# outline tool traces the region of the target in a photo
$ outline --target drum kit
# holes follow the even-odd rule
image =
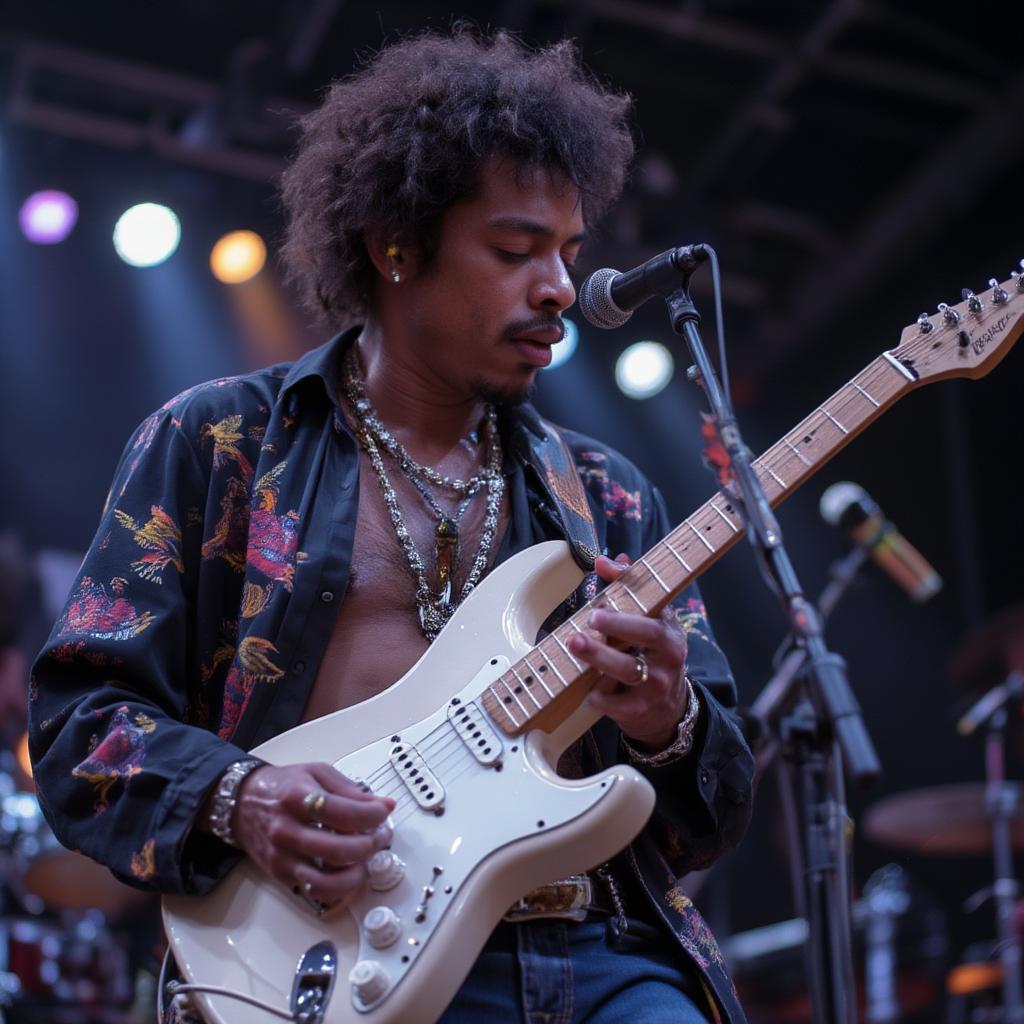
[[[990,902],[995,908],[995,938],[969,947],[951,968],[945,916],[937,900],[916,887],[902,868],[892,863],[873,874],[852,909],[854,941],[861,967],[858,1005],[867,1024],[946,1020],[951,1024],[1020,1024],[1024,1019],[1024,1001],[1021,994],[1021,948],[1024,931],[1024,906],[1013,871],[1014,854],[1024,850],[1024,783],[1008,780],[1005,768],[1005,742],[1018,739],[1021,731],[1007,728],[1024,713],[1024,605],[1009,609],[964,639],[951,658],[950,677],[967,709],[956,726],[960,735],[984,734],[985,781],[942,785],[889,796],[873,804],[860,819],[859,832],[873,844],[919,857],[989,857],[993,860],[994,881],[963,903],[963,912],[972,913]],[[722,942],[752,1022],[790,1024],[810,1019],[810,1007],[802,992],[800,952],[808,936],[805,921],[796,919],[738,934]]]
[[[0,1021],[4,1024],[134,1024],[152,1020],[152,991],[146,1000],[146,971],[135,976],[130,934],[149,907],[151,898],[117,881],[110,872],[85,856],[61,847],[46,823],[29,781],[14,756],[0,751],[0,999]]]

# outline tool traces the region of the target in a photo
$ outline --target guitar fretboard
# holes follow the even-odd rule
[[[593,679],[593,672],[570,652],[568,642],[573,633],[586,631],[587,616],[596,606],[653,616],[740,539],[745,529],[728,495],[719,491],[631,566],[629,570],[545,638],[503,674],[486,690],[482,702],[491,719],[509,735],[516,736],[542,721],[545,728],[554,727],[575,708]],[[756,460],[753,466],[772,506],[780,503],[829,459],[915,384],[913,374],[887,353],[879,357]]]

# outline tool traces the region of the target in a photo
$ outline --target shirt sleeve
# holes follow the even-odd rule
[[[108,865],[117,877],[139,888],[197,895],[209,890],[240,854],[202,832],[189,837],[192,822],[210,788],[228,765],[246,753],[194,723],[199,719],[194,620],[203,537],[202,520],[210,474],[167,406],[141,425],[128,443],[116,472],[97,533],[85,558],[64,609],[35,664],[30,687],[29,737],[38,797],[47,820],[62,843]]]
[[[737,692],[727,660],[715,641],[697,585],[693,583],[678,596],[672,606],[688,640],[687,669],[702,708],[689,755],[658,767],[635,765],[656,789],[656,807],[647,828],[676,876],[707,867],[721,854],[736,846],[747,829],[752,809],[754,760],[744,737],[736,710]],[[645,519],[644,550],[649,550],[669,532],[669,522],[662,495],[653,488],[652,514]],[[620,745],[618,760],[629,763],[628,755]]]

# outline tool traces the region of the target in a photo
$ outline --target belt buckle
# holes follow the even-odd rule
[[[503,916],[504,921],[514,923],[536,919],[551,918],[581,922],[586,919],[593,895],[591,878],[584,873],[556,881],[534,889],[516,902]]]

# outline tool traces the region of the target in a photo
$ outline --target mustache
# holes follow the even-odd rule
[[[526,320],[514,322],[507,326],[503,333],[506,340],[511,340],[525,333],[555,327],[559,332],[559,341],[565,337],[565,325],[563,319],[557,314],[551,315],[542,315]]]

